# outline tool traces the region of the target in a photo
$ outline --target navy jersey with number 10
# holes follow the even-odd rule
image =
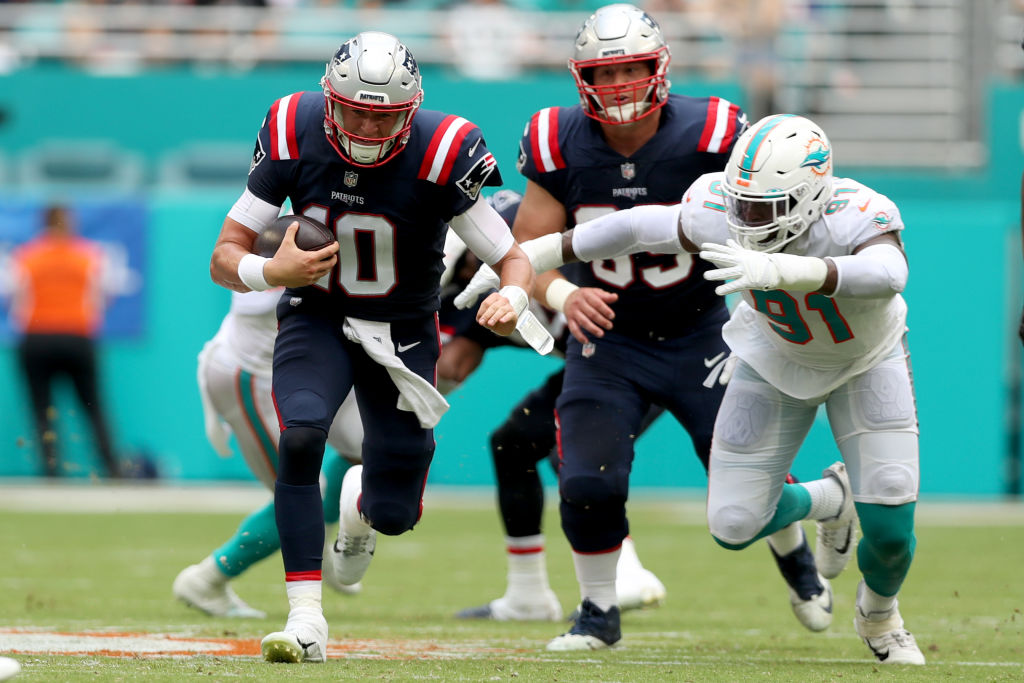
[[[354,166],[341,157],[329,143],[324,130],[324,95],[318,91],[289,94],[272,105],[258,136],[248,181],[248,191],[263,201],[279,207],[289,198],[293,211],[319,220],[335,232],[340,245],[338,266],[317,284],[300,290],[306,303],[325,307],[333,315],[381,321],[408,319],[436,311],[439,306],[439,283],[447,221],[474,205],[483,186],[502,184],[495,160],[483,142],[481,130],[464,118],[424,109],[414,117],[408,145],[386,164],[372,168]]]

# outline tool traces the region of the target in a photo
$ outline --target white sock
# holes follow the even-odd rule
[[[588,599],[600,609],[606,611],[618,604],[615,585],[616,575],[616,568],[620,553],[619,548],[612,551],[601,553],[582,554],[573,551],[573,560],[580,589],[581,599]]]
[[[290,607],[293,611],[298,608],[313,608],[322,611],[322,582],[314,580],[286,581],[286,590]]]
[[[532,602],[550,588],[546,568],[546,557],[544,547],[544,536],[540,534],[526,537],[506,537],[508,571],[507,578],[507,588],[504,597],[515,602]]]
[[[799,522],[795,522],[767,537],[767,542],[778,556],[786,556],[801,546],[804,540],[804,536],[802,528]]]
[[[214,557],[211,555],[205,558],[198,564],[199,570],[199,575],[209,584],[213,586],[220,586],[226,584],[230,579],[220,567]]]
[[[898,604],[897,596],[886,597],[878,594],[869,588],[862,579],[858,587],[857,596],[857,606],[861,614],[870,620],[882,620],[888,618],[891,612]]]
[[[796,484],[807,489],[811,496],[811,509],[807,519],[820,520],[829,519],[838,515],[841,509],[843,501],[843,490],[838,481],[830,477],[817,480]]]

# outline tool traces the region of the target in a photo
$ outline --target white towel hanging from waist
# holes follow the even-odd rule
[[[428,429],[434,427],[449,407],[448,403],[432,384],[408,368],[396,354],[391,335],[390,323],[364,320],[346,317],[343,327],[344,334],[349,340],[361,345],[370,358],[385,368],[400,394],[397,404],[398,409],[415,413],[421,426]]]

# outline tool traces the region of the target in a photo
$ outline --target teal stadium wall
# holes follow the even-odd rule
[[[922,492],[939,495],[996,496],[1005,489],[1007,367],[1016,361],[1010,310],[1019,310],[1019,293],[1007,289],[1020,253],[1004,258],[1018,226],[1018,184],[1022,162],[1019,114],[1024,104],[1024,89],[994,83],[990,91],[992,165],[979,174],[856,172],[850,174],[897,200],[907,225],[905,237],[912,268],[908,290],[910,342],[922,433]],[[167,188],[147,190],[142,196],[148,207],[144,324],[139,338],[106,340],[101,357],[106,399],[118,445],[125,454],[145,453],[155,461],[163,479],[250,479],[241,458],[219,459],[205,441],[195,379],[195,355],[216,330],[230,296],[208,279],[208,256],[225,213],[243,187],[249,154],[238,157],[239,181],[231,189]],[[0,76],[0,168],[11,168],[40,143],[53,139],[112,140],[153,168],[173,152],[198,143],[231,143],[248,150],[267,108],[275,98],[300,89],[315,89],[320,64],[243,74],[160,69],[139,77],[100,77],[61,67],[38,67]],[[452,408],[436,431],[438,447],[430,482],[455,485],[493,484],[486,437],[521,395],[558,367],[558,361],[507,348],[490,353],[476,375],[451,397]],[[541,106],[574,104],[576,96],[567,73],[544,73],[511,83],[467,83],[440,69],[424,69],[425,106],[461,114],[481,126],[510,188],[521,189],[524,183],[513,167],[518,139],[529,116]],[[668,419],[662,419],[638,443],[633,479],[635,491],[703,487],[704,476],[684,431]],[[0,476],[33,476],[37,461],[22,387],[9,341],[0,351]],[[60,398],[61,434],[75,476],[88,476],[95,466],[87,430],[66,394]],[[838,455],[821,415],[792,471],[800,478],[813,478]],[[736,83],[680,82],[673,89],[688,94],[717,94],[743,103]],[[22,198],[51,196],[45,189],[4,183],[0,194]],[[85,197],[65,191],[57,196],[71,202]]]

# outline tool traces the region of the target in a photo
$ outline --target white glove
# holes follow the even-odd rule
[[[786,289],[800,291],[816,291],[823,285],[828,272],[825,261],[819,258],[777,253],[770,254],[743,248],[734,240],[728,239],[725,245],[714,243],[702,243],[700,257],[717,265],[719,269],[705,272],[704,277],[708,280],[734,280],[715,289],[716,293],[722,296],[742,290],[763,290]]]
[[[459,309],[466,309],[475,304],[481,295],[500,288],[500,278],[489,265],[482,264],[465,288],[456,296],[453,303]]]
[[[705,360],[705,365],[711,369],[706,379],[702,383],[705,387],[710,388],[717,382],[722,385],[727,385],[733,373],[738,357],[731,353],[727,355],[723,352],[716,356],[709,362]]]

